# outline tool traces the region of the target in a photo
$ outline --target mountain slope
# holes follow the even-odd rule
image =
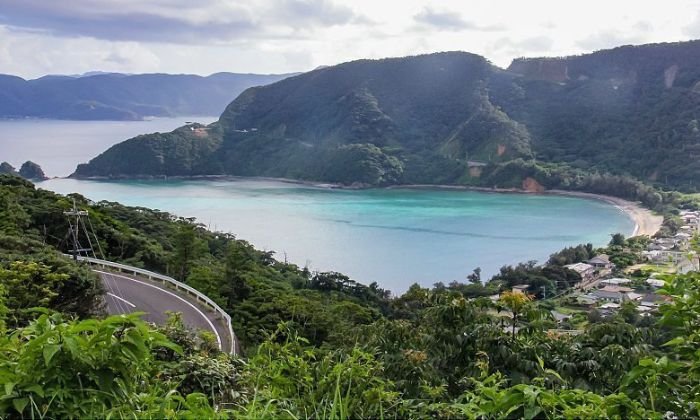
[[[127,75],[115,73],[106,73],[82,77],[60,76],[48,76],[33,80],[26,80],[12,76],[0,75],[0,118],[19,118],[28,117],[85,120],[128,120],[154,116],[218,115],[232,99],[249,87],[271,83],[283,79],[289,75],[267,75],[219,73],[210,76],[155,74]]]
[[[248,89],[227,107],[220,119],[209,129],[222,135],[221,147],[213,157],[224,174],[256,176],[272,176],[346,183],[383,184],[402,182],[433,182],[433,171],[448,163],[456,168],[446,181],[466,174],[467,160],[505,161],[513,158],[530,156],[529,134],[525,127],[512,120],[490,102],[487,86],[490,74],[500,71],[481,57],[465,53],[442,53],[413,57],[378,60],[362,60],[319,69],[266,86]],[[120,159],[126,149],[119,144],[76,172],[77,176],[119,176],[136,174],[127,159]],[[141,153],[153,154],[147,143],[143,142]],[[178,175],[194,175],[191,170],[182,167]],[[110,165],[97,167],[108,160]]]
[[[700,40],[682,43],[627,46],[575,57],[518,59],[506,70],[495,67],[478,55],[454,52],[378,60],[362,60],[316,70],[265,86],[247,89],[232,102],[209,130],[221,137],[219,147],[195,166],[171,167],[177,175],[197,175],[192,167],[218,174],[283,177],[350,184],[439,183],[518,187],[529,177],[550,188],[582,183],[581,174],[608,173],[641,179],[646,182],[692,191],[700,188]],[[128,151],[119,144],[101,155],[99,162],[111,162],[103,168],[93,163],[79,167],[75,176],[133,176],[142,174],[130,167],[129,154],[158,154],[144,141]]]

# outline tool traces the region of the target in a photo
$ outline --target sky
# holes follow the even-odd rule
[[[556,56],[578,54],[628,44],[681,41],[700,38],[700,0],[592,0],[575,2],[560,0],[445,0],[441,1],[397,0],[136,0],[0,0],[0,72],[32,79],[47,74],[80,74],[89,71],[186,73],[206,75],[223,71],[246,73],[281,73],[296,72],[363,58],[380,58],[459,50],[483,55],[497,65],[506,67],[513,58],[525,56]]]

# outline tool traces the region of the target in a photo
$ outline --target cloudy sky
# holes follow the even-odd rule
[[[576,54],[626,44],[700,39],[700,0],[641,1],[637,0],[593,0],[574,2],[558,0],[447,0],[439,1],[403,0],[103,0],[0,0],[0,72],[31,78],[47,74],[73,74],[96,70],[138,73],[155,72],[209,74],[220,71],[274,73],[301,71],[360,58],[375,58],[451,50],[462,50],[484,55],[497,65],[506,66],[514,57]]]

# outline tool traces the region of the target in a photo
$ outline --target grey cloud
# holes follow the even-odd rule
[[[490,31],[499,31],[505,29],[498,25],[480,25],[474,22],[464,19],[459,13],[444,11],[437,11],[427,7],[414,16],[414,20],[419,24],[443,30],[450,30],[454,31],[467,30]]]
[[[147,2],[108,0],[73,0],[69,3],[37,0],[0,0],[0,23],[16,30],[29,31],[42,31],[52,35],[72,37],[88,37],[116,41],[139,41],[190,44],[258,38],[273,38],[281,34],[288,36],[301,28],[308,31],[316,27],[361,22],[362,18],[346,7],[334,4],[329,0],[280,0],[260,2],[249,7],[243,2],[233,4],[222,0],[202,0],[194,2],[182,0]]]
[[[614,31],[605,31],[593,34],[576,42],[576,45],[581,48],[589,51],[593,51],[620,46],[620,45],[645,43],[646,38],[646,34],[623,34],[617,31]]]
[[[295,24],[313,22],[319,23],[325,25],[336,25],[349,23],[357,18],[352,9],[345,6],[335,4],[327,0],[287,0],[282,2],[276,9],[277,17],[288,21]]]
[[[545,52],[550,50],[554,44],[554,40],[552,38],[543,35],[543,36],[530,37],[522,39],[518,39],[514,40],[509,38],[502,38],[497,40],[493,45],[493,50],[506,50],[510,52],[522,54],[528,52]]]

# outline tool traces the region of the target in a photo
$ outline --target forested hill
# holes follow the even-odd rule
[[[26,117],[80,120],[133,120],[151,116],[165,116],[218,115],[232,99],[249,87],[268,84],[282,79],[290,75],[271,75],[219,73],[204,77],[193,75],[147,74],[130,75],[115,73],[99,73],[83,76],[47,76],[32,80],[6,75],[0,75],[0,118],[22,118]]]
[[[178,130],[171,135],[142,136],[118,145],[77,170],[75,176],[137,176],[221,174],[282,177],[340,183],[374,185],[412,183],[463,184],[506,187],[533,187],[588,189],[592,174],[615,174],[686,190],[698,190],[700,126],[697,119],[700,107],[700,42],[628,46],[576,57],[515,60],[507,71],[494,66],[483,57],[459,51],[401,58],[356,61],[320,69],[265,86],[248,89],[227,107],[219,121],[204,129]],[[134,164],[134,156],[154,164]]]
[[[667,282],[658,308],[643,313],[629,300],[613,313],[592,309],[563,294],[581,282],[580,276],[562,266],[604,252],[621,265],[635,262],[633,251],[643,249],[647,239],[614,236],[609,247],[598,251],[589,244],[568,248],[552,256],[546,267],[529,263],[503,267],[499,274],[483,285],[479,269],[468,276],[469,283],[436,284],[431,290],[415,285],[396,299],[373,283],[366,287],[337,272],[318,273],[273,259],[273,252],[257,250],[232,234],[208,231],[200,224],[159,211],[102,201],[95,203],[79,195],[59,196],[12,175],[0,175],[0,379],[0,418],[335,418],[339,419],[508,418],[669,418],[699,418],[700,366],[700,273],[659,277]],[[104,317],[101,284],[89,267],[59,255],[68,248],[65,233],[70,225],[63,212],[75,206],[89,212],[90,225],[106,258],[172,275],[209,296],[229,313],[244,350],[242,358],[220,353],[212,334],[189,332],[177,314],[163,327],[148,326],[136,313]],[[631,282],[644,285],[651,272],[638,269]],[[526,284],[534,295],[512,291],[513,286]],[[567,318],[556,322],[551,309],[566,311]]]

